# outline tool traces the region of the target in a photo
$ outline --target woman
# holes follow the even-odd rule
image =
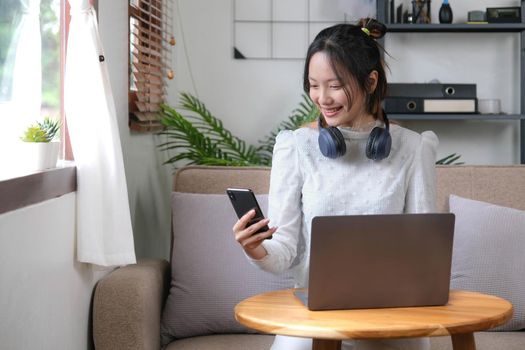
[[[308,49],[304,74],[304,88],[320,111],[319,121],[298,130],[281,132],[276,139],[270,183],[268,219],[247,227],[247,223],[254,215],[253,211],[240,218],[232,229],[236,239],[254,264],[267,271],[278,273],[291,269],[297,287],[307,287],[308,279],[311,219],[315,216],[330,215],[419,213],[435,211],[435,168],[437,137],[433,132],[416,133],[396,125],[389,126],[388,120],[381,107],[386,92],[387,82],[377,40],[385,34],[386,26],[372,19],[362,19],[358,25],[342,24],[324,29],[316,37]],[[378,341],[343,341],[343,349],[429,349],[428,338]],[[271,350],[311,350],[311,339],[277,336]],[[273,227],[265,232],[252,234],[271,221]],[[264,240],[272,234],[273,240]]]

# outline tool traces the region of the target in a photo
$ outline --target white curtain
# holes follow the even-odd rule
[[[27,125],[38,120],[40,116],[42,82],[41,61],[41,38],[39,17],[41,0],[20,0],[22,12],[20,20],[13,34],[8,52],[5,68],[12,71],[10,78],[4,78],[0,84],[0,90],[4,95],[10,91],[9,106],[10,128],[2,138],[9,137],[16,141]]]
[[[121,145],[114,103],[103,50],[98,31],[95,11],[87,0],[69,0],[71,11],[71,21],[69,31],[66,64],[65,87],[65,109],[77,171],[77,255],[79,261],[105,266],[125,265],[136,262],[126,182]]]

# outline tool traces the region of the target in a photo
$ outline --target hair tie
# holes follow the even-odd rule
[[[370,36],[370,32],[368,28],[364,27],[361,27],[361,30],[368,36]]]

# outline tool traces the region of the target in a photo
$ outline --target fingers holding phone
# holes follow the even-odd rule
[[[233,228],[233,232],[236,240],[242,247],[248,256],[254,259],[259,260],[263,258],[267,255],[267,250],[260,244],[266,239],[270,237],[276,231],[276,227],[269,228],[265,232],[264,229],[267,225],[269,221],[268,219],[263,219],[256,222],[249,226],[246,225],[251,221],[255,215],[255,210],[251,210],[239,219],[235,224]]]
[[[247,254],[257,259],[264,257],[267,251],[260,245],[264,239],[271,239],[272,234],[276,231],[276,228],[268,228],[269,219],[265,219],[255,196],[253,192],[249,189],[241,189],[227,188],[227,193],[235,211],[240,219],[233,225],[233,231],[235,235],[235,239],[243,246]]]
[[[265,218],[256,218],[256,210],[252,209],[240,218],[235,224],[233,228],[233,231],[235,235],[235,239],[242,245],[249,248],[254,243],[260,244],[262,240],[271,238],[271,235],[275,232],[276,228],[268,228],[269,219]]]

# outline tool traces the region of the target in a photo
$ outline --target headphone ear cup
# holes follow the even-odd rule
[[[391,137],[389,131],[385,129],[379,127],[375,127],[371,132],[367,141],[366,148],[366,154],[367,158],[374,160],[381,160],[385,158],[390,154],[391,146]]]
[[[321,128],[320,127],[319,132],[318,141],[321,152],[326,157],[334,159],[343,155],[346,153],[346,146],[343,135],[337,128],[331,127]]]

